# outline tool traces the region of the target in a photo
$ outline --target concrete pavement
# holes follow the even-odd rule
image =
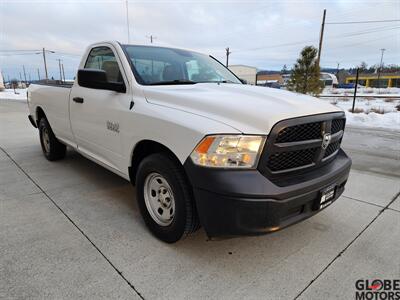
[[[129,183],[71,150],[63,161],[47,162],[41,152],[37,132],[28,122],[26,105],[20,103],[0,100],[0,290],[0,298],[112,298],[179,299],[183,298],[264,299],[309,299],[354,298],[355,290],[354,284],[357,279],[400,278],[400,200],[398,196],[400,189],[400,180],[395,171],[385,172],[384,166],[358,167],[353,170],[344,195],[323,212],[303,222],[273,234],[257,237],[245,237],[219,241],[209,241],[202,230],[177,244],[167,245],[153,238],[144,225],[139,213],[134,196],[134,189]],[[359,151],[352,144],[354,155]],[[394,157],[392,165],[399,163]]]

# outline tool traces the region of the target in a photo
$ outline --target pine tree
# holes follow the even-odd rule
[[[300,93],[307,94],[318,95],[322,90],[322,84],[320,80],[320,70],[319,66],[317,62],[317,49],[312,46],[305,46],[302,51],[299,58],[294,66],[290,80],[288,84],[288,90],[295,91]]]
[[[285,63],[281,71],[281,74],[286,75],[284,74],[288,74],[288,71],[287,66]]]
[[[367,63],[363,61],[363,63],[362,61],[359,67],[359,69],[363,74],[368,68],[368,67]]]

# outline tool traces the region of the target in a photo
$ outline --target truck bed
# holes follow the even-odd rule
[[[51,80],[42,80],[38,82],[33,83],[37,85],[51,86],[67,88],[71,88],[73,85],[74,81],[69,81]]]

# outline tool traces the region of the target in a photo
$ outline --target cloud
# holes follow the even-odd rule
[[[327,8],[327,22],[386,19],[400,19],[400,1],[394,1],[259,1],[133,1],[129,0],[130,39],[134,43],[149,44],[148,35],[156,36],[155,44],[193,49],[211,54],[224,61],[225,47],[229,46],[231,50],[230,63],[254,65],[261,69],[281,69],[284,63],[291,67],[303,46],[308,45],[317,45],[323,8]],[[58,67],[57,58],[62,58],[69,78],[73,76],[79,62],[79,56],[90,43],[105,40],[118,40],[126,44],[127,40],[126,11],[125,1],[17,1],[0,0],[0,17],[1,49],[40,49],[45,47],[58,53],[48,55],[50,75],[58,79]],[[386,48],[385,63],[399,63],[399,34],[400,22],[346,25],[327,25],[325,33],[321,62],[322,66],[336,66],[336,62],[340,62],[341,66],[354,66],[365,60],[369,65],[379,62],[380,48]],[[18,77],[23,64],[33,78],[39,67],[42,73],[42,58],[40,54],[27,56],[0,56],[0,68],[12,77]]]

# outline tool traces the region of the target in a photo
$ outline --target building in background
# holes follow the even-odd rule
[[[4,90],[5,88],[4,81],[1,70],[0,71],[0,91]]]
[[[336,75],[338,80],[338,84],[345,84],[346,82],[346,78],[350,75],[348,71],[344,69],[339,70]]]
[[[282,85],[284,84],[284,80],[282,75],[278,72],[265,71],[261,71],[257,73],[257,85],[267,85],[272,83],[276,83],[280,85]]]
[[[359,74],[358,84],[359,84],[366,87],[379,87],[383,88],[390,87],[400,87],[400,72],[395,72],[397,73],[382,73],[378,76],[378,73],[366,74]],[[346,77],[346,83],[355,83],[356,77],[355,75],[351,75]],[[379,83],[378,81],[378,77],[379,77]]]
[[[323,82],[323,86],[326,87],[335,87],[338,85],[338,81],[337,77],[333,74],[324,72],[321,72],[320,75],[320,81]]]
[[[258,69],[255,67],[250,66],[246,65],[230,65],[229,68],[235,75],[241,79],[246,81],[248,83],[246,84],[256,85],[256,80]]]

